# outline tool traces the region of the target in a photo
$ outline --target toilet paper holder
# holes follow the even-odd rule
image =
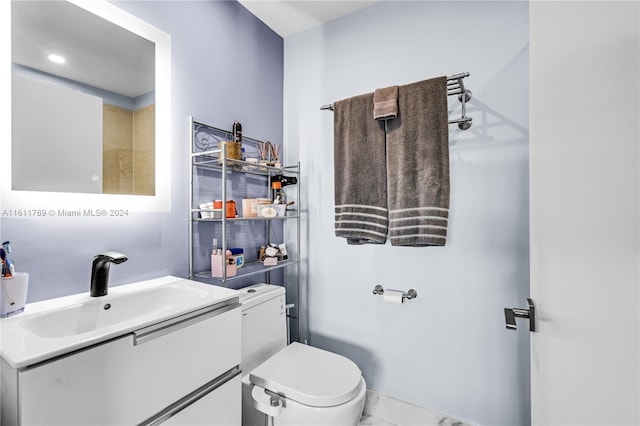
[[[403,292],[402,298],[404,299],[408,299],[410,300],[416,298],[417,298],[417,292],[413,289],[409,289],[407,292]],[[383,295],[384,293],[384,289],[382,285],[377,285],[374,287],[373,294],[376,295]]]

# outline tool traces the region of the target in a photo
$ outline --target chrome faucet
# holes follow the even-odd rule
[[[111,263],[118,264],[122,263],[128,260],[127,256],[121,253],[110,251],[96,255],[93,260],[91,276],[91,282],[90,293],[91,297],[98,297],[107,295],[108,291],[109,275],[109,271]]]

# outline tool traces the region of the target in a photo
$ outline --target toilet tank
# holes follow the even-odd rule
[[[285,307],[286,302],[284,287],[266,284],[256,284],[240,289],[240,302],[242,306],[242,343],[241,364],[242,374],[246,375],[263,362],[287,346],[286,312]]]

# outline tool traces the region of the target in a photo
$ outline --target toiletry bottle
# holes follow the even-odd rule
[[[233,141],[237,143],[241,143],[242,141],[242,124],[237,121],[236,120],[233,124]]]
[[[0,276],[5,277],[10,276],[9,269],[7,265],[6,258],[6,253],[4,249],[0,247],[0,268],[1,266]]]
[[[278,181],[274,181],[273,183],[272,181],[272,198],[273,204],[286,204],[285,199],[285,194],[282,188],[282,184]]]
[[[281,255],[282,253],[283,260],[287,260],[288,258],[288,254],[286,248],[286,244],[284,243],[282,243],[278,245]]]
[[[297,184],[297,178],[293,176],[286,176],[282,174],[277,174],[272,177],[272,181],[277,181],[281,182],[282,186],[283,187],[289,185]]]
[[[2,276],[7,277],[11,277],[14,275],[15,271],[13,264],[9,258],[8,254],[12,252],[10,242],[8,241],[4,241],[0,250],[0,257],[2,264]]]

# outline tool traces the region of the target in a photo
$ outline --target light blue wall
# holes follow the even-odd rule
[[[86,291],[89,287],[91,261],[95,254],[105,250],[118,250],[127,254],[130,260],[111,269],[111,284],[116,285],[171,274],[186,277],[188,270],[187,241],[188,223],[188,116],[192,115],[201,120],[219,127],[230,128],[234,120],[242,122],[244,134],[276,141],[282,141],[283,40],[235,1],[115,1],[114,4],[169,34],[172,39],[172,58],[171,211],[164,213],[132,213],[129,217],[115,218],[92,217],[14,218],[0,218],[3,239],[11,240],[14,252],[13,258],[19,270],[31,272],[29,302]]]
[[[308,229],[305,239],[307,315],[311,343],[351,357],[362,369],[370,389],[480,425],[520,425],[529,423],[529,337],[524,321],[517,332],[505,330],[504,307],[525,307],[529,284],[528,237],[528,2],[414,2],[388,1],[285,40],[285,141],[292,159],[301,159]],[[350,246],[334,236],[333,151],[333,113],[319,110],[321,105],[395,84],[402,84],[465,71],[472,73],[466,82],[473,95],[469,108],[474,126],[465,133],[450,125],[451,204],[448,242],[445,247],[409,248],[385,246]],[[418,298],[401,306],[384,303],[371,293],[376,283],[390,289],[417,290]],[[450,97],[450,117],[460,116],[459,101]]]

